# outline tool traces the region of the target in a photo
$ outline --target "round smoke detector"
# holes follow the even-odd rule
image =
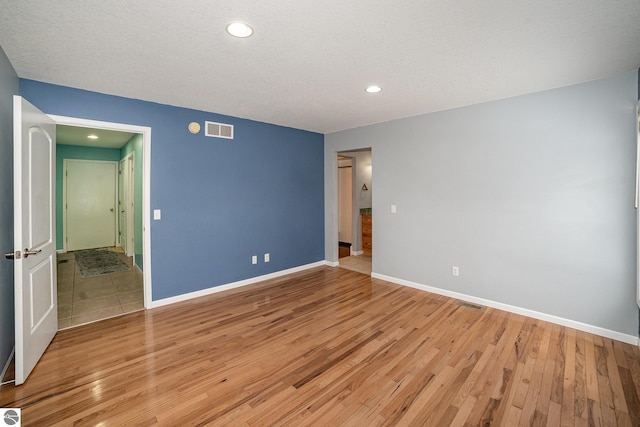
[[[195,122],[191,122],[188,127],[189,131],[193,134],[197,134],[200,130],[200,126],[199,123]]]

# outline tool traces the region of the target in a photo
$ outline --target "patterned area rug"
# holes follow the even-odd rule
[[[130,266],[123,262],[120,254],[106,249],[92,249],[88,250],[82,250],[73,252],[82,277],[89,277],[123,271],[129,270]]]

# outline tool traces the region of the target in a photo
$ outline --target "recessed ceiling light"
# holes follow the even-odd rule
[[[229,34],[235,37],[243,38],[250,37],[253,33],[253,28],[249,25],[245,23],[241,22],[233,22],[227,25],[226,30]]]
[[[375,85],[370,85],[372,86],[369,86],[364,90],[368,93],[377,93],[381,91],[382,90],[379,86]]]
[[[89,139],[98,139],[98,136],[93,134],[89,135],[86,137]]]

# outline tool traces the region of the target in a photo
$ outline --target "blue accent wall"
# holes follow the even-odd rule
[[[63,214],[64,203],[63,198],[63,185],[64,159],[92,160],[105,161],[120,161],[120,150],[116,149],[93,147],[89,147],[61,144],[56,145],[56,248],[61,251],[64,246],[63,223],[64,219]]]
[[[0,48],[0,153],[0,214],[0,374],[5,366],[13,349],[15,340],[14,325],[14,269],[13,261],[5,259],[4,253],[13,251],[14,240],[13,203],[13,95],[17,95],[19,91],[19,81],[17,75],[1,47]]]
[[[151,222],[153,300],[162,299],[324,260],[324,136],[320,134],[228,116],[108,95],[28,80],[20,79],[20,94],[45,113],[152,127],[151,168],[151,209],[162,209],[162,220]],[[205,137],[202,131],[196,135],[189,133],[187,127],[193,120],[203,126],[205,120],[234,124],[235,140],[228,140]],[[251,255],[258,255],[259,264],[251,265]],[[271,263],[263,263],[263,254],[269,252]]]

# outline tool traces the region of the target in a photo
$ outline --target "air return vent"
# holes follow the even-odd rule
[[[234,139],[234,126],[228,124],[205,121],[205,136],[221,138],[230,139]]]

